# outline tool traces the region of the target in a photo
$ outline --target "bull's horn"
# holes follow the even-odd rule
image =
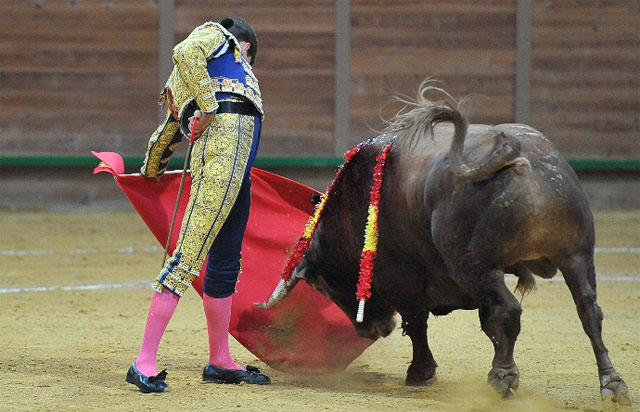
[[[285,299],[298,282],[302,275],[298,273],[297,269],[296,269],[289,280],[281,279],[272,293],[267,302],[255,302],[254,305],[259,308],[264,309],[271,309],[276,307],[281,301]]]

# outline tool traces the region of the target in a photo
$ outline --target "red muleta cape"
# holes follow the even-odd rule
[[[230,324],[230,333],[239,343],[272,368],[288,372],[317,373],[343,370],[374,341],[358,336],[350,320],[334,303],[301,281],[291,293],[277,308],[270,310],[257,309],[252,303],[266,301],[278,282],[289,253],[302,233],[313,210],[311,199],[314,190],[289,179],[254,167],[251,172],[252,184],[252,199],[249,219],[242,246],[242,269],[234,296]],[[156,179],[150,179],[138,174],[124,174],[124,165],[121,155],[111,152],[91,152],[101,161],[93,173],[109,172],[161,245],[165,248],[181,176],[181,172],[168,172]],[[169,255],[175,247],[180,225],[189,196],[190,177],[187,173],[170,245]],[[192,285],[201,297],[204,268]]]

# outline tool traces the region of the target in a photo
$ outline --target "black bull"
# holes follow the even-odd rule
[[[500,393],[509,394],[519,386],[519,372],[513,356],[515,342],[520,331],[521,305],[505,285],[504,273],[512,273],[518,277],[518,289],[524,293],[535,285],[533,274],[549,279],[560,269],[572,294],[582,325],[592,344],[597,363],[602,397],[630,404],[630,396],[626,385],[610,360],[601,336],[602,312],[596,301],[596,283],[594,265],[594,224],[588,202],[576,175],[549,140],[531,127],[522,124],[468,125],[458,109],[447,103],[433,103],[425,98],[423,89],[411,109],[398,116],[390,131],[365,143],[358,154],[344,166],[331,191],[309,249],[286,289],[278,288],[263,307],[271,307],[278,303],[301,277],[335,303],[354,321],[358,303],[355,295],[374,164],[383,147],[392,142],[386,163],[379,210],[379,240],[373,275],[372,297],[367,301],[363,323],[353,322],[359,334],[373,339],[390,334],[395,326],[394,312],[401,314],[403,331],[413,340],[413,358],[407,372],[406,385],[421,385],[434,376],[437,365],[427,343],[427,322],[429,314],[443,315],[457,309],[478,309],[482,329],[493,343],[495,352],[488,380]]]

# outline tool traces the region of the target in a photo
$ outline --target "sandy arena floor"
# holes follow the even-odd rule
[[[439,366],[436,381],[424,388],[404,387],[403,381],[411,356],[411,342],[398,331],[374,344],[341,373],[321,375],[292,375],[268,368],[233,340],[232,352],[239,363],[259,365],[272,379],[273,385],[265,387],[202,384],[200,378],[208,350],[205,321],[199,296],[191,291],[182,300],[161,344],[159,362],[168,368],[169,394],[143,394],[124,381],[126,370],[137,354],[151,293],[149,285],[160,265],[162,251],[135,212],[77,214],[15,213],[0,211],[0,300],[0,321],[4,331],[0,335],[0,411],[231,411],[474,411],[559,411],[640,410],[640,211],[596,212],[598,292],[599,303],[605,314],[603,335],[613,361],[637,400],[630,409],[601,403],[595,359],[564,282],[538,279],[538,289],[523,300],[522,330],[516,348],[516,360],[521,372],[521,386],[515,399],[501,400],[485,383],[492,356],[492,344],[480,329],[477,313],[460,311],[430,321],[430,344]]]

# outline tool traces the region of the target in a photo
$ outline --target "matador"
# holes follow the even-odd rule
[[[165,370],[158,374],[156,367],[157,353],[161,338],[180,298],[199,274],[208,256],[203,289],[203,303],[209,334],[209,361],[202,374],[204,382],[269,384],[270,379],[253,366],[241,367],[233,361],[229,353],[228,332],[232,298],[240,269],[241,245],[249,214],[251,191],[250,169],[257,154],[264,112],[258,81],[252,70],[257,53],[257,38],[251,26],[243,18],[233,17],[217,22],[208,22],[198,27],[173,49],[173,70],[161,95],[160,104],[168,106],[166,117],[150,137],[141,173],[148,178],[158,177],[165,172],[170,158],[184,135],[188,136],[193,125],[193,114],[197,109],[204,113],[196,127],[190,163],[191,189],[175,250],[157,276],[142,343],[138,356],[129,369],[126,380],[145,392],[164,392],[167,388]]]

